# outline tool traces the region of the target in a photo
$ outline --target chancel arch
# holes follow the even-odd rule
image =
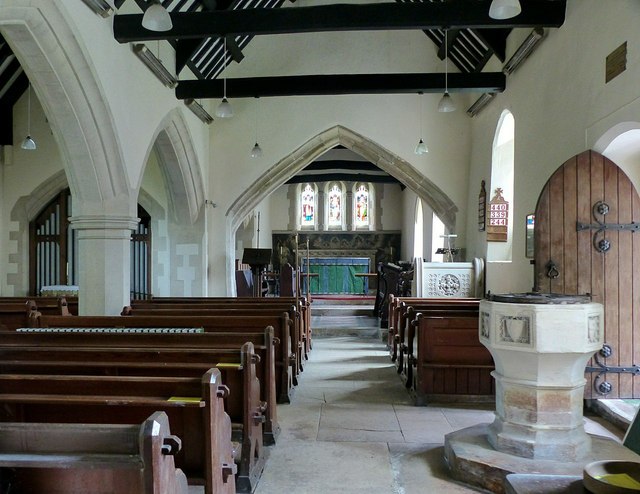
[[[235,232],[242,222],[258,204],[283,184],[328,150],[340,145],[356,153],[397,179],[420,197],[437,213],[451,232],[455,230],[457,207],[449,197],[435,184],[416,170],[411,164],[374,141],[343,126],[337,124],[313,137],[279,161],[269,169],[237,198],[227,211],[226,231],[227,289],[228,293],[234,293],[234,284]]]

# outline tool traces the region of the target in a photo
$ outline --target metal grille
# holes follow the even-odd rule
[[[138,204],[138,214],[140,218],[140,222],[135,232],[132,234],[130,247],[131,251],[131,272],[130,287],[132,300],[151,298],[151,224],[150,226],[151,219],[148,213]]]
[[[68,213],[71,209],[71,196],[68,189],[59,194],[40,214],[30,225],[30,294],[39,296],[43,286],[58,285],[72,285],[77,284],[75,277],[77,260],[75,245],[75,232],[69,228]]]

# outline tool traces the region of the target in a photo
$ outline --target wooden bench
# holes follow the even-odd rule
[[[217,358],[229,360],[226,353],[231,352],[233,356],[246,342],[252,343],[254,351],[259,357],[256,363],[256,372],[260,385],[260,399],[266,404],[263,432],[264,442],[268,445],[275,444],[280,428],[277,418],[277,399],[275,351],[277,346],[273,333],[273,327],[264,325],[264,321],[260,319],[260,324],[242,326],[243,331],[223,332],[215,330],[218,319],[203,321],[208,325],[205,337],[205,328],[193,326],[203,322],[202,318],[192,317],[155,317],[85,316],[70,317],[50,316],[35,316],[34,327],[17,329],[21,332],[76,333],[80,332],[97,333],[106,333],[119,337],[107,341],[114,348],[133,346],[140,350],[154,349],[159,343],[174,349],[183,349],[188,350],[194,347],[198,350],[215,349]],[[181,375],[199,375],[212,365],[206,358],[209,354],[205,352],[205,358],[190,356],[189,367],[180,369]],[[141,339],[128,339],[125,335],[138,333],[145,335],[158,334],[166,336],[159,342],[148,337]],[[200,332],[196,340],[179,337],[190,331]],[[75,344],[87,346],[92,341],[85,338],[78,338]],[[169,372],[175,375],[177,365],[172,365]],[[226,329],[234,329],[230,324]],[[164,373],[164,369],[159,369],[159,373]],[[163,323],[165,327],[156,327]],[[229,323],[228,318],[222,322]]]
[[[59,315],[71,315],[70,308],[66,298],[62,297],[0,297],[0,331],[14,330],[19,327],[23,327],[29,324],[29,318],[33,313],[37,311],[44,314]],[[77,304],[75,308],[77,314]]]
[[[295,322],[295,330],[292,336],[292,346],[298,357],[298,370],[302,370],[303,362],[308,356],[311,346],[310,309],[305,299],[292,297],[292,298],[273,297],[255,298],[246,297],[242,298],[204,297],[206,298],[155,298],[147,300],[140,300],[132,301],[130,307],[135,309],[166,308],[181,308],[185,306],[191,307],[195,305],[201,308],[217,309],[262,309],[283,310],[288,312],[290,317]]]
[[[270,309],[266,308],[239,307],[235,305],[230,308],[224,307],[213,307],[202,304],[163,304],[159,306],[125,307],[121,314],[139,318],[168,317],[172,318],[183,317],[193,318],[191,322],[197,322],[195,318],[205,318],[200,324],[206,332],[227,331],[255,331],[261,327],[270,326],[274,327],[274,336],[278,343],[275,354],[276,362],[276,379],[277,397],[279,403],[289,403],[294,386],[298,383],[298,374],[301,368],[299,362],[302,357],[301,348],[297,335],[296,325],[289,312],[280,307]]]
[[[390,302],[389,315],[389,346],[391,358],[396,364],[399,373],[403,373],[406,368],[405,356],[413,353],[413,332],[412,327],[418,313],[431,313],[438,316],[445,316],[449,313],[461,312],[479,317],[479,299],[469,299],[465,298],[457,299],[425,298],[395,297]]]
[[[229,389],[222,384],[222,377],[219,369],[210,369],[201,379],[146,376],[137,377],[117,376],[3,374],[0,379],[2,392],[0,396],[0,421],[5,422],[42,423],[76,423],[94,424],[109,423],[134,424],[155,411],[162,411],[167,414],[172,432],[181,438],[183,449],[174,456],[176,464],[182,469],[191,483],[205,484],[205,494],[219,493],[232,494],[237,491],[232,475],[236,470],[234,459],[235,454],[231,439],[231,420],[224,410],[224,399]],[[185,395],[195,397],[191,399],[180,398]],[[174,395],[175,391],[183,394]]]
[[[39,492],[51,494],[94,494],[98,492],[117,492],[121,494],[188,494],[187,478],[183,472],[175,467],[174,456],[181,448],[181,440],[170,433],[169,421],[165,412],[155,412],[140,425],[48,423],[0,423],[0,467],[4,468],[2,475],[5,483],[11,483],[11,492]]]
[[[241,492],[249,492],[254,488],[264,466],[263,433],[266,405],[260,398],[260,382],[256,375],[257,356],[252,343],[245,343],[242,349],[217,349],[214,343],[206,343],[217,335],[203,334],[153,334],[5,333],[0,341],[0,371],[4,373],[26,372],[35,368],[53,369],[60,378],[63,373],[68,377],[84,376],[80,379],[88,379],[88,375],[103,379],[112,377],[140,379],[141,395],[152,392],[150,383],[166,379],[191,379],[192,393],[184,394],[177,390],[170,396],[198,396],[193,388],[194,378],[188,376],[214,364],[222,374],[221,378],[231,390],[224,400],[226,410],[238,427],[234,430],[241,442],[241,456],[236,479],[236,489]],[[191,444],[200,444],[204,437],[203,430],[192,432],[190,441],[179,432],[184,423],[198,420],[191,418],[178,417],[176,425],[172,420],[172,429],[183,438],[186,453],[191,459],[187,466],[202,457]],[[185,402],[178,400],[167,405],[170,418],[173,408],[184,409]],[[179,464],[188,476],[194,468],[184,466]],[[103,412],[111,417],[115,412],[111,409]],[[129,393],[133,384],[128,382],[126,386]],[[105,405],[114,405],[114,400],[110,399]],[[160,398],[155,406],[161,405],[164,401]],[[118,399],[115,404],[123,405]]]
[[[444,400],[471,401],[493,401],[495,393],[494,382],[491,372],[495,369],[493,360],[488,350],[480,343],[478,335],[478,317],[451,315],[444,317],[436,317],[421,313],[416,326],[417,353],[408,357],[408,365],[413,369],[410,375],[409,389],[417,405],[423,405],[430,401]]]
[[[304,296],[294,297],[264,297],[260,298],[246,297],[156,297],[146,300],[138,300],[132,301],[132,307],[146,305],[169,304],[223,304],[227,307],[238,304],[249,304],[257,306],[271,306],[285,303],[290,304],[295,306],[298,315],[295,320],[299,327],[299,338],[298,340],[301,344],[305,359],[312,348],[312,337],[310,300]]]

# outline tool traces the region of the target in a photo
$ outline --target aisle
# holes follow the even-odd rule
[[[442,456],[443,437],[447,433],[476,423],[493,421],[493,412],[487,408],[483,410],[449,406],[413,407],[380,340],[352,337],[326,337],[314,339],[314,346],[291,404],[278,406],[278,413],[282,432],[277,445],[271,448],[267,465],[256,490],[256,494],[374,493],[407,494],[431,492],[464,493],[477,491],[454,483],[448,478]]]

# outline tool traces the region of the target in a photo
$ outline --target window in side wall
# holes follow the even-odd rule
[[[358,184],[354,194],[354,224],[357,230],[370,227],[370,215],[371,211],[370,204],[370,198],[369,187],[365,184]]]
[[[315,227],[316,223],[316,195],[314,186],[311,184],[304,184],[301,191],[300,198],[300,210],[301,214],[300,219],[300,223],[302,227],[311,228]]]
[[[343,192],[341,187],[337,182],[330,185],[327,195],[327,223],[328,227],[341,228],[343,227],[343,216],[342,212],[343,208]]]

